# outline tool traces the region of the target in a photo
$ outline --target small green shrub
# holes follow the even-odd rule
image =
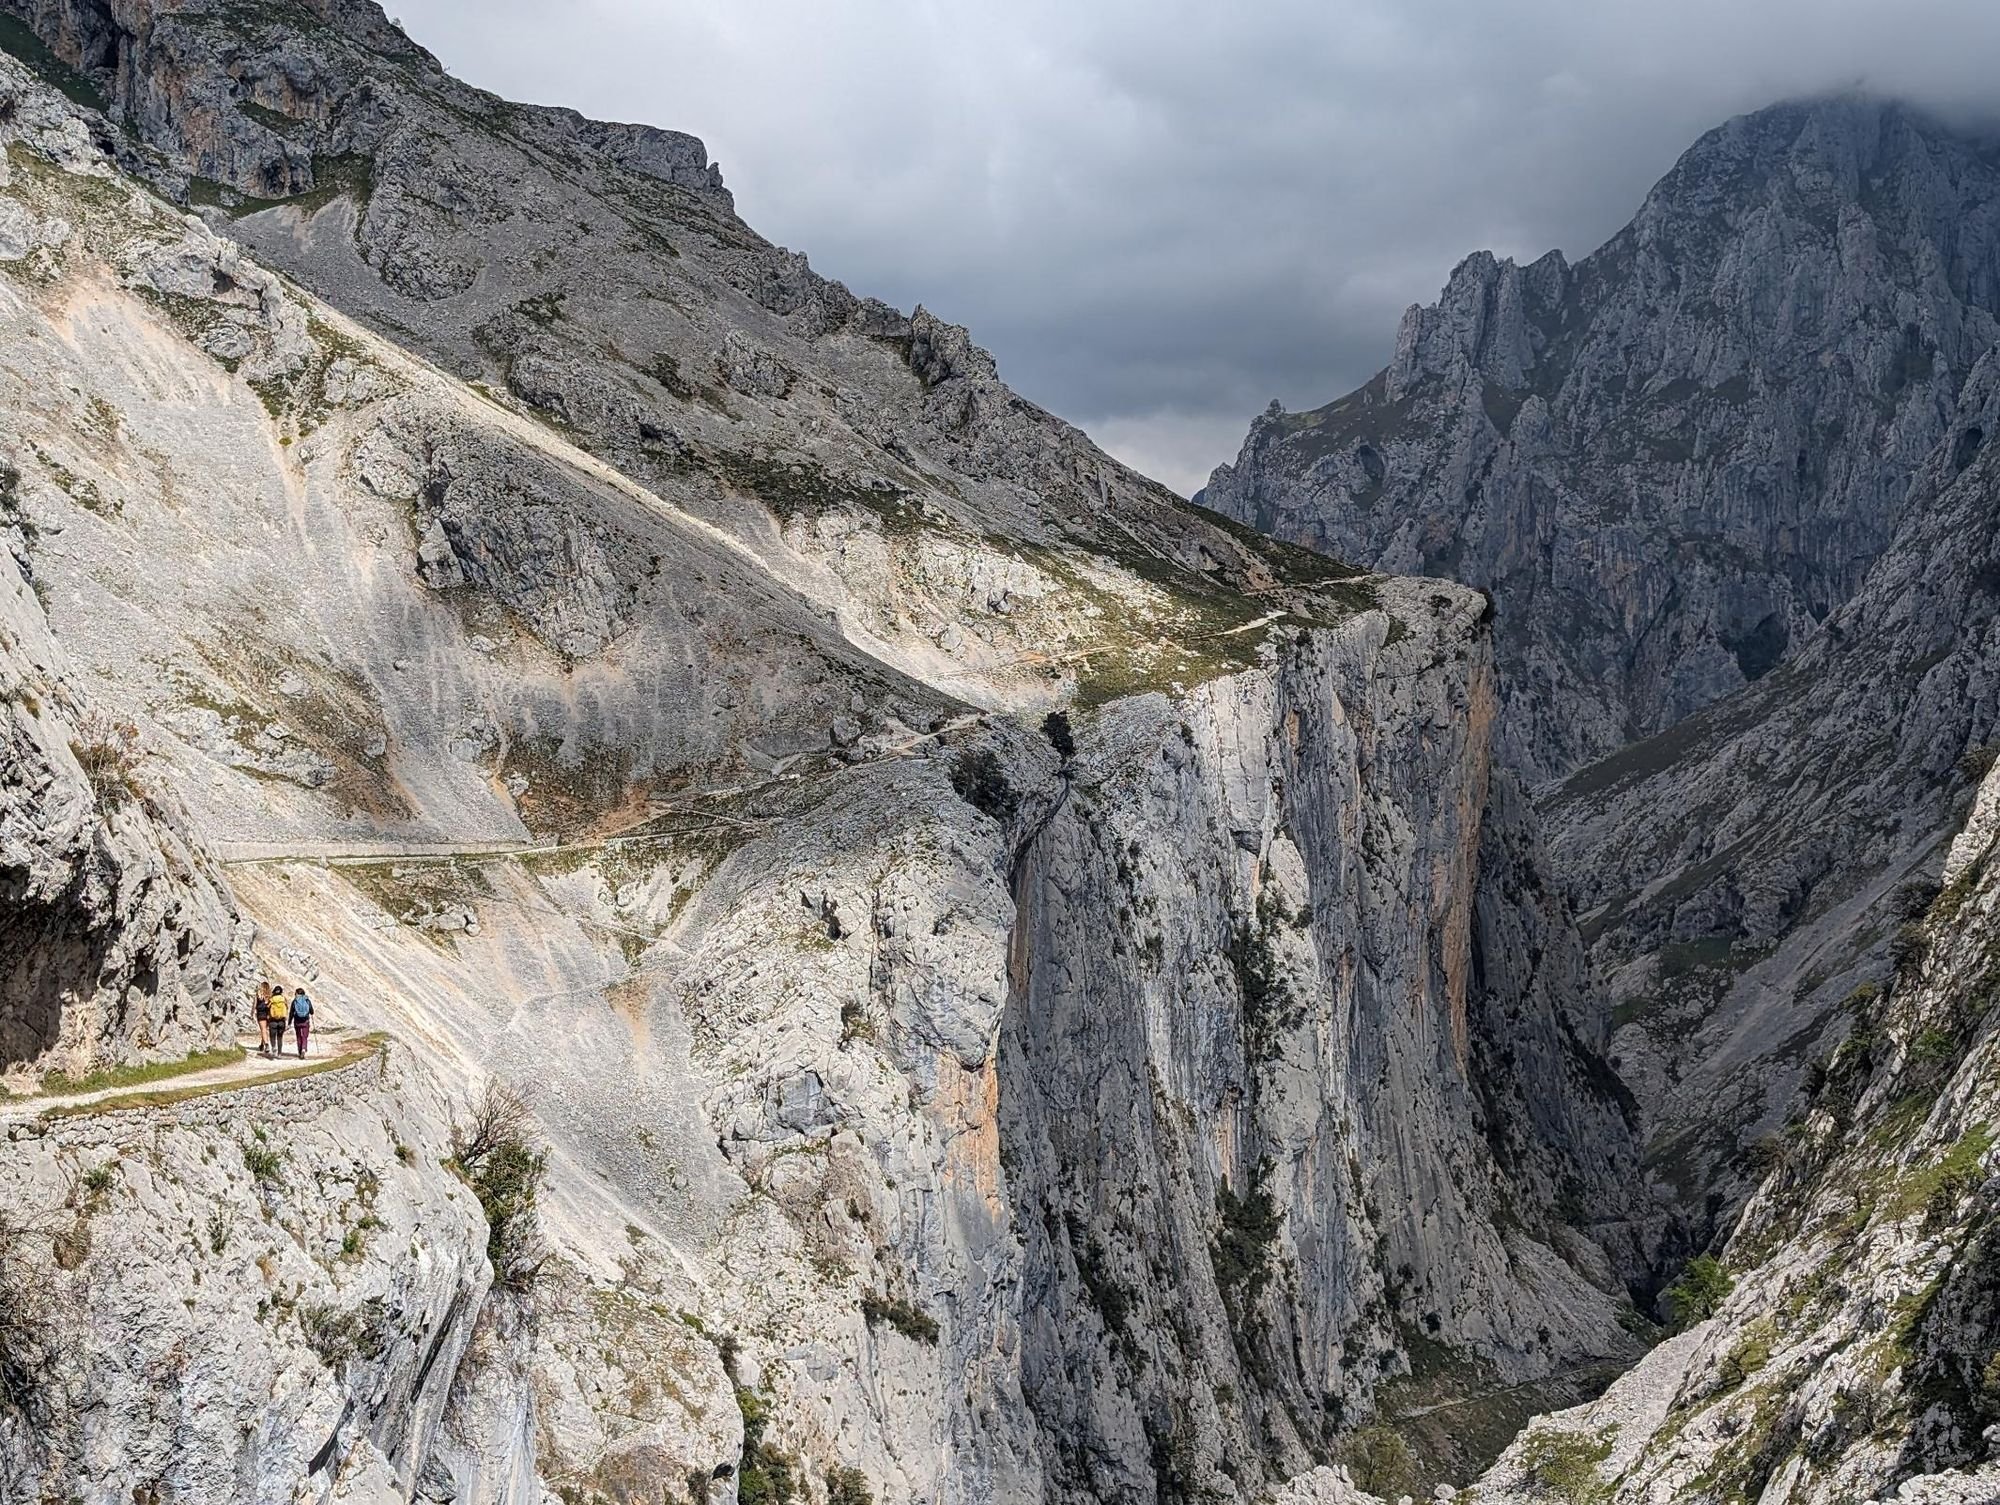
[[[1733,1388],[1741,1385],[1764,1368],[1770,1361],[1776,1326],[1767,1318],[1753,1323],[1724,1357],[1719,1365],[1719,1376],[1725,1386]]]
[[[1891,938],[1889,950],[1892,963],[1899,968],[1905,967],[1922,955],[1928,940],[1926,928],[1921,918],[1907,921],[1897,927]]]
[[[1943,886],[1940,877],[1926,875],[1910,879],[1899,885],[1893,896],[1894,909],[1898,919],[1906,921],[1918,921],[1926,916],[1940,895]]]
[[[62,1293],[56,1272],[57,1261],[33,1245],[47,1237],[46,1231],[16,1218],[10,1210],[0,1212],[0,1416],[10,1416],[33,1428],[46,1422],[65,1348],[61,1323]]]
[[[300,1308],[298,1316],[302,1338],[329,1368],[336,1368],[353,1359],[369,1360],[380,1356],[386,1346],[383,1329],[386,1307],[382,1298],[369,1298],[358,1310],[343,1310],[327,1305],[311,1305]]]
[[[1117,1278],[1109,1250],[1074,1214],[1066,1214],[1065,1218],[1074,1267],[1105,1327],[1114,1337],[1125,1338],[1134,1302],[1132,1294]]]
[[[1262,1184],[1261,1168],[1258,1185],[1241,1198],[1225,1183],[1218,1186],[1216,1200],[1220,1224],[1210,1258],[1217,1285],[1231,1311],[1239,1316],[1254,1302],[1270,1278],[1270,1253],[1281,1226],[1281,1216],[1272,1197]]]
[[[765,1439],[770,1419],[767,1406],[756,1393],[741,1385],[736,1385],[736,1395],[743,1426],[743,1449],[738,1470],[738,1505],[789,1505],[799,1494],[799,1467],[796,1459]]]
[[[1059,710],[1050,712],[1043,721],[1042,728],[1053,748],[1065,764],[1075,757],[1076,749],[1071,721],[1065,712]]]
[[[1019,796],[1010,786],[996,753],[989,746],[963,750],[955,761],[951,777],[954,790],[963,801],[1003,824],[1011,820],[1019,809]]]
[[[269,1185],[274,1185],[282,1181],[283,1152],[270,1146],[259,1139],[245,1144],[243,1151],[245,1164],[257,1181]]]
[[[516,309],[523,317],[540,326],[547,327],[567,317],[563,307],[567,297],[566,293],[552,291],[527,299],[516,305]]]
[[[1943,1029],[1933,1027],[1923,1030],[1910,1044],[1910,1056],[1913,1062],[1926,1065],[1935,1065],[1956,1060],[1960,1048],[1956,1037]]]
[[[539,1230],[539,1197],[546,1174],[549,1156],[530,1139],[532,1115],[520,1094],[502,1082],[490,1082],[468,1120],[454,1126],[452,1168],[473,1188],[489,1224],[487,1249],[497,1287],[519,1294],[528,1291],[538,1280],[549,1255]]]
[[[870,1326],[887,1325],[911,1340],[927,1345],[936,1345],[941,1332],[936,1321],[921,1309],[902,1299],[869,1293],[862,1297],[861,1305],[864,1317]]]
[[[1666,1297],[1672,1316],[1672,1325],[1676,1332],[1685,1331],[1716,1313],[1733,1289],[1734,1280],[1712,1255],[1702,1254],[1691,1260],[1677,1280],[1667,1289]]]
[[[1417,1485],[1416,1462],[1407,1442],[1388,1426],[1376,1425],[1360,1429],[1342,1441],[1337,1453],[1338,1459],[1348,1471],[1353,1483],[1365,1491],[1389,1500],[1413,1492]]]
[[[865,1476],[859,1469],[849,1466],[837,1465],[826,1472],[827,1505],[874,1505],[874,1497]]]
[[[138,778],[142,757],[137,726],[93,711],[84,718],[70,748],[102,807],[108,808],[144,794]]]

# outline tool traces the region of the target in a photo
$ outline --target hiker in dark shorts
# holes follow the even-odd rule
[[[291,1004],[290,1015],[295,1034],[297,1055],[302,1059],[307,1053],[313,1007],[305,989],[302,987],[296,990]]]
[[[258,983],[253,1000],[253,1023],[258,1042],[258,1053],[262,1056],[268,1056],[270,1043],[269,1008],[272,985],[266,980]]]

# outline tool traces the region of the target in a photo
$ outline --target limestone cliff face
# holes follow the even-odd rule
[[[1236,463],[1216,471],[1207,504],[1276,532],[1384,568],[1451,576],[1492,590],[1497,605],[1507,761],[1535,783],[1569,773],[1766,676],[1814,638],[1895,536],[1917,470],[1947,432],[1963,381],[2000,332],[2000,179],[1984,146],[1890,103],[1836,99],[1774,108],[1730,123],[1692,147],[1619,236],[1573,267],[1555,252],[1526,267],[1476,254],[1458,268],[1439,303],[1406,316],[1391,365],[1368,386],[1320,410],[1260,418]]]
[[[228,1039],[238,1024],[240,963],[248,938],[218,871],[187,829],[185,815],[169,786],[148,769],[136,729],[111,714],[91,709],[53,638],[26,570],[30,556],[17,497],[19,472],[0,467],[0,518],[19,553],[0,556],[0,1075],[60,1070],[80,1076],[101,1066],[180,1056]]]
[[[1995,987],[1994,775],[1986,778],[1979,812],[1962,832],[1938,898],[1912,922],[1910,945],[1890,985],[1854,999],[1852,1032],[1771,1154],[1774,1163],[1721,1254],[1735,1284],[1715,1315],[1657,1350],[1597,1403],[1538,1424],[1478,1486],[1477,1499],[1495,1505],[1544,1497],[1553,1477],[1579,1481],[1602,1499],[1660,1505],[1692,1498],[1751,1498],[1797,1505],[1885,1499],[1975,1503],[2000,1494],[2000,1431],[1994,1428],[2000,1305],[1994,1238]]]
[[[545,1474],[630,1482],[732,1472],[743,1452],[740,1418],[714,1347],[662,1302],[672,1293],[636,1249],[622,1281],[607,1280],[553,1249],[531,1293],[495,1286],[487,1219],[474,1192],[450,1166],[452,1122],[467,1110],[404,1046],[387,1043],[334,1070],[154,1107],[92,1107],[44,1118],[17,1104],[0,1123],[8,1151],[0,1160],[0,1275],[9,1299],[4,1392],[0,1390],[0,1495],[122,1505],[136,1498],[290,1502],[543,1501]]]
[[[1226,1490],[1260,1455],[1299,1468],[1367,1415],[1396,1416],[1440,1369],[1514,1386],[1622,1353],[1623,1291],[1601,1252],[1557,1220],[1514,1223],[1513,1205],[1553,1205],[1555,1177],[1601,1208],[1617,1205],[1627,1132],[1590,1046],[1564,1037],[1548,992],[1506,1000],[1473,958],[1492,942],[1474,911],[1506,879],[1483,868],[1492,673],[1476,597],[1433,589],[1404,597],[1416,631],[1312,635],[1282,648],[1272,672],[1222,681],[1189,703],[1138,700],[1108,719],[1015,862],[1016,918],[1000,1078],[1003,1155],[1026,1263],[1025,1387],[1049,1445],[1057,1499]],[[1520,1086],[1548,1090],[1540,1124],[1510,1095]],[[1513,1005],[1518,1029],[1489,1038],[1488,1017]]]
[[[312,985],[327,1019],[382,1028],[458,1094],[495,1075],[528,1083],[550,1151],[551,1287],[522,1311],[483,1303],[423,1456],[386,1446],[382,1493],[484,1501],[684,1493],[697,1469],[713,1502],[780,1468],[813,1491],[856,1474],[882,1502],[1082,1499],[1209,1490],[1247,1501],[1375,1417],[1532,1388],[1629,1355],[1633,1144],[1568,928],[1516,795],[1492,773],[1493,663],[1480,600],[1466,590],[1365,575],[1180,504],[1009,392],[962,329],[860,300],[746,230],[710,186],[661,181],[648,137],[576,124],[600,148],[572,156],[492,100],[472,126],[422,71],[368,77],[409,130],[380,139],[375,179],[187,216],[93,147],[90,118],[0,59],[9,178],[0,194],[0,393],[48,626],[92,700],[133,722],[259,930],[257,962]],[[147,181],[234,135],[125,115],[160,157]],[[371,10],[281,38],[338,74]],[[390,180],[406,169],[432,198],[403,219]],[[493,193],[484,207],[436,198],[451,183]]]
[[[8,1397],[0,1407],[0,1489],[9,1499],[76,1498],[91,1504],[156,1496],[253,1501],[407,1498],[408,1484],[428,1466],[450,1389],[489,1286],[485,1220],[471,1191],[445,1171],[447,1101],[409,1065],[366,1057],[347,1070],[165,1109],[10,1122],[0,1167],[6,1211],[5,1279],[18,1296],[29,1261],[53,1263],[34,1313],[10,1312]]]
[[[1762,1174],[1746,1147],[1781,1126],[1809,1062],[1831,1050],[1846,1025],[1838,1006],[1858,984],[1879,978],[1909,942],[1903,927],[1931,897],[2000,721],[2000,685],[1994,674],[1999,573],[1993,520],[2000,470],[1987,436],[2000,424],[2000,363],[1990,353],[1969,376],[1943,438],[1916,471],[1903,521],[1858,590],[1796,659],[1747,691],[1566,781],[1546,803],[1553,848],[1612,984],[1621,1026],[1613,1048],[1650,1114],[1656,1166],[1686,1194],[1714,1195],[1711,1212],[1730,1203]]]

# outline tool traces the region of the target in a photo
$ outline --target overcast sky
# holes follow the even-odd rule
[[[1275,396],[1292,408],[1314,407],[1356,386],[1386,362],[1401,309],[1433,295],[1461,256],[1482,246],[1527,259],[1555,246],[1580,257],[1618,229],[1685,146],[1726,117],[1790,95],[1855,85],[1984,112],[2000,97],[2000,0],[1113,0],[388,0],[389,9],[457,75],[510,97],[684,130],[704,137],[749,224],[859,291],[969,325],[1015,388],[1081,426],[1120,457],[1186,492],[1236,451],[1250,418]]]

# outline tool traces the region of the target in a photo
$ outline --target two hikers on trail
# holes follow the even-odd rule
[[[282,1057],[286,1026],[290,1025],[295,1033],[297,1055],[303,1059],[308,1050],[313,1004],[305,989],[300,987],[289,1000],[283,988],[260,982],[256,995],[254,1009],[259,1045],[259,1054],[268,1057]]]

